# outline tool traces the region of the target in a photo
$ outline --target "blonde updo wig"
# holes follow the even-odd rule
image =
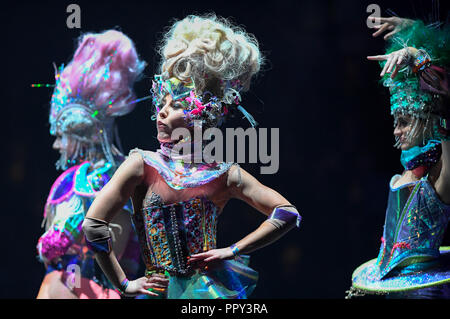
[[[174,23],[166,34],[159,49],[162,59],[159,72],[166,73],[170,77],[175,77],[184,82],[193,81],[198,94],[209,91],[220,97],[224,95],[224,82],[239,80],[242,92],[248,90],[253,76],[260,70],[263,60],[258,43],[254,36],[245,32],[242,28],[232,25],[227,19],[219,17],[213,14],[202,16],[190,15],[183,19]]]

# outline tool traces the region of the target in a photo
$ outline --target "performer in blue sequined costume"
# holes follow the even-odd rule
[[[376,18],[381,24],[374,36],[380,35],[384,30],[392,30],[389,36],[389,46],[385,55],[367,57],[371,60],[381,61],[383,84],[390,89],[391,97],[391,112],[395,120],[394,134],[396,138],[396,146],[402,150],[401,162],[405,169],[402,175],[395,175],[391,180],[389,186],[389,194],[384,229],[378,258],[369,261],[358,267],[352,275],[352,287],[349,292],[349,297],[367,294],[387,294],[391,298],[450,298],[450,247],[440,247],[450,216],[450,122],[449,94],[450,30],[449,26],[426,26],[421,22],[392,17],[393,18]]]
[[[85,242],[82,227],[85,215],[95,197],[108,182],[119,165],[125,158],[113,144],[114,130],[114,117],[123,115],[133,110],[135,99],[132,87],[144,68],[145,63],[139,60],[133,42],[122,33],[114,30],[110,30],[99,34],[86,34],[81,37],[72,61],[66,67],[62,66],[55,72],[56,85],[52,96],[49,120],[51,133],[56,139],[53,147],[60,152],[61,156],[56,165],[58,169],[64,170],[52,186],[46,204],[44,214],[45,233],[38,239],[37,250],[39,258],[46,266],[46,274],[37,297],[56,299],[76,298],[85,299],[121,298],[95,262],[94,253]],[[111,225],[115,243],[115,248],[123,267],[134,277],[139,267],[139,246],[137,237],[132,227],[130,216],[132,210],[131,201],[121,206],[121,212]]]
[[[248,266],[249,258],[246,254],[273,242],[300,223],[300,216],[295,207],[275,191],[263,185],[235,163],[195,161],[196,153],[191,151],[203,146],[188,137],[171,136],[175,129],[185,128],[190,133],[199,125],[204,129],[219,127],[230,113],[242,113],[252,125],[256,124],[253,118],[241,105],[241,93],[249,88],[252,77],[258,72],[262,60],[256,40],[244,31],[233,26],[227,20],[211,16],[189,16],[175,23],[167,34],[159,51],[162,55],[161,73],[154,78],[152,90],[160,149],[156,152],[135,149],[117,171],[108,186],[103,189],[92,205],[83,226],[87,239],[98,247],[96,258],[110,280],[123,294],[131,296],[140,293],[163,298],[247,298],[256,286],[258,273]],[[117,209],[132,197],[134,212],[133,217],[140,241],[142,254],[147,267],[146,274],[147,279],[128,280],[127,275],[120,267],[108,245],[108,232],[106,226]],[[228,201],[233,198],[243,200],[269,217],[258,229],[229,247],[217,248],[216,241],[218,219]],[[189,150],[180,154],[175,149]],[[240,219],[237,213],[236,222]]]

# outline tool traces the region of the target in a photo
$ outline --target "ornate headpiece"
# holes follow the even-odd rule
[[[386,51],[386,54],[408,47],[413,47],[419,50],[418,58],[409,58],[404,68],[400,70],[395,78],[391,80],[390,75],[386,74],[383,79],[383,85],[389,88],[391,96],[390,101],[391,114],[395,117],[394,126],[397,124],[397,119],[399,115],[408,115],[424,121],[423,131],[429,130],[428,136],[423,135],[426,140],[435,139],[441,139],[440,128],[439,124],[441,112],[444,107],[442,94],[431,87],[423,78],[422,74],[439,69],[439,73],[442,69],[430,65],[437,64],[444,67],[449,65],[450,53],[449,45],[450,37],[449,28],[442,30],[437,29],[436,25],[430,26],[425,26],[422,21],[415,21],[413,25],[397,33],[392,39]],[[414,125],[409,134],[409,139],[417,135],[420,128],[419,121],[415,121]],[[397,140],[396,147],[401,144]],[[381,63],[382,67],[385,62]]]
[[[119,31],[110,30],[100,34],[88,34],[83,36],[73,59],[67,66],[62,65],[57,69],[55,65],[55,86],[51,100],[51,104],[49,116],[50,130],[51,135],[61,134],[64,141],[69,135],[75,144],[73,152],[70,156],[65,151],[56,164],[57,168],[66,169],[68,165],[73,165],[88,158],[95,159],[97,153],[113,165],[116,165],[112,149],[114,118],[131,112],[135,103],[143,99],[134,99],[132,85],[138,78],[145,66],[145,62],[140,61],[133,44],[129,38]]]
[[[102,105],[96,105],[95,102],[100,92],[92,95],[87,99],[78,92],[74,96],[70,83],[67,79],[61,81],[61,74],[64,69],[64,64],[60,66],[59,70],[55,70],[55,88],[51,100],[51,104],[49,116],[50,130],[50,134],[54,135],[58,132],[65,134],[73,135],[80,139],[84,139],[88,132],[83,132],[79,135],[74,129],[75,124],[84,124],[85,127],[93,126],[95,122],[99,126],[104,127],[109,118],[105,112],[108,106],[114,102],[114,97]],[[105,68],[105,73],[102,79],[107,80],[110,75],[107,68]],[[86,67],[86,72],[89,68],[89,63]],[[80,81],[85,80],[81,76]]]
[[[224,93],[222,98],[217,97],[208,91],[198,93],[192,80],[188,83],[181,81],[175,77],[169,78],[167,73],[160,75],[155,75],[151,92],[153,96],[153,104],[155,108],[155,113],[152,117],[153,120],[159,112],[162,101],[167,94],[171,95],[174,101],[178,101],[182,103],[184,107],[185,118],[188,123],[193,123],[192,120],[201,120],[203,127],[220,127],[228,115],[234,108],[240,111],[248,120],[253,127],[258,124],[254,119],[240,104],[241,100],[241,96],[239,92],[242,88],[240,84],[239,80],[229,81],[220,81],[221,86]]]

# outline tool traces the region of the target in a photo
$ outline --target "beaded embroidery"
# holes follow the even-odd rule
[[[362,265],[354,272],[352,279],[354,288],[370,293],[385,293],[389,292],[416,289],[426,286],[438,285],[450,281],[448,263],[449,258],[442,255],[443,250],[447,256],[449,251],[440,248],[444,232],[450,218],[450,206],[442,203],[425,176],[419,181],[405,185],[396,189],[392,188],[394,177],[391,181],[391,186],[381,247],[377,258]]]
[[[161,271],[165,270],[172,274],[181,276],[191,274],[192,270],[187,263],[188,257],[193,254],[216,248],[216,231],[218,207],[211,201],[203,197],[195,197],[186,201],[163,205],[161,197],[157,193],[152,193],[151,196],[144,199],[144,205],[140,213],[134,213],[133,217],[141,244],[142,250],[146,264],[148,270],[157,270]]]

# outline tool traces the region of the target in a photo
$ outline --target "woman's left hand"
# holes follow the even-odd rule
[[[372,34],[375,38],[386,31],[391,31],[384,35],[384,40],[388,40],[391,37],[405,28],[409,27],[413,25],[414,21],[409,19],[396,17],[369,17],[367,20],[375,24],[373,26],[369,23],[369,28],[377,29],[377,31]]]
[[[374,61],[381,61],[385,60],[387,61],[380,75],[384,77],[385,73],[391,73],[391,78],[394,78],[397,74],[400,68],[404,67],[410,60],[411,58],[416,56],[418,50],[412,47],[408,47],[391,53],[386,55],[368,56],[367,59]]]
[[[233,253],[230,247],[226,247],[228,248],[217,249],[213,249],[206,252],[201,253],[192,255],[190,256],[189,261],[190,264],[195,264],[201,268],[207,265],[212,262],[217,261],[231,259],[234,257]]]

